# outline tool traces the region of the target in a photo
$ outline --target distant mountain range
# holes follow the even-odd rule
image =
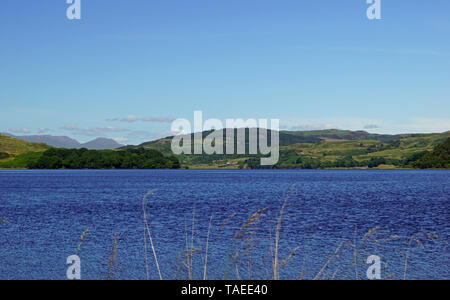
[[[124,146],[112,139],[104,138],[97,138],[91,141],[85,143],[81,143],[76,140],[66,136],[39,135],[21,136],[17,136],[5,133],[1,134],[8,136],[24,141],[34,143],[42,143],[54,147],[59,148],[63,148],[76,149],[85,148],[95,150],[103,150],[116,149]]]

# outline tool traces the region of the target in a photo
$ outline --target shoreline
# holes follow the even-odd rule
[[[350,170],[362,170],[366,171],[383,170],[414,170],[418,171],[433,170],[450,170],[450,169],[440,168],[423,169],[415,168],[318,168],[314,169],[298,168],[299,169],[291,168],[285,168],[263,169],[265,168],[257,169],[249,169],[227,168],[192,168],[184,169],[186,168],[174,169],[67,169],[63,168],[59,169],[37,169],[15,168],[0,168],[0,171],[9,171],[7,170],[16,171],[46,171],[50,170],[59,171],[121,171],[119,170],[128,171],[145,171],[143,170],[151,171],[162,170],[179,171],[181,170],[186,171],[193,170],[191,171],[199,170],[206,171],[204,170],[219,171],[262,171],[305,171],[303,170],[311,171],[324,171],[343,170],[341,171]]]

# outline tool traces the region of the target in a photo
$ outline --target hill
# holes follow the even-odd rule
[[[98,138],[91,141],[85,143],[81,143],[75,139],[65,136],[40,135],[20,136],[16,136],[9,134],[3,134],[20,140],[21,140],[33,143],[42,143],[53,147],[58,148],[79,149],[84,148],[95,150],[105,150],[116,149],[124,146],[112,139],[104,138]]]
[[[426,169],[435,168],[443,168],[447,169],[450,168],[450,137],[445,142],[439,145],[431,152],[425,154],[420,158],[412,163],[412,166],[416,168]]]
[[[286,134],[298,137],[302,137],[306,139],[313,139],[313,138],[321,140],[375,140],[385,142],[389,142],[393,140],[405,137],[412,136],[407,134],[397,135],[388,135],[372,134],[365,131],[355,131],[345,130],[331,129],[329,130],[300,131],[281,131]]]
[[[155,150],[135,149],[117,150],[87,150],[86,148],[78,149],[53,148],[44,144],[26,142],[8,136],[0,135],[0,168],[28,169],[58,169],[62,168],[69,169],[162,169],[160,168],[174,169],[179,168],[180,164],[177,158],[172,155],[164,155],[160,152]]]
[[[45,144],[37,143],[33,143],[27,142],[3,135],[0,134],[0,168],[23,168],[26,166],[26,162],[32,157],[37,157],[50,148],[52,148]]]
[[[30,152],[39,152],[44,151],[50,148],[49,146],[44,144],[38,143],[33,143],[27,142],[3,135],[0,134],[0,160],[9,159],[22,154]]]
[[[81,146],[77,148],[83,148],[95,150],[106,150],[117,149],[124,146],[114,141],[116,140],[105,138],[98,138],[96,139],[80,145]]]
[[[280,168],[346,168],[383,167],[387,168],[414,167],[411,163],[431,151],[450,137],[450,132],[431,134],[415,134],[385,135],[371,134],[364,131],[321,130],[317,131],[280,131],[280,160],[275,167]],[[184,165],[193,168],[259,168],[259,155],[186,155],[182,154],[178,157]],[[172,136],[145,143],[138,146],[130,146],[126,148],[137,148],[154,149],[166,154],[171,153],[171,144]],[[204,137],[211,133],[211,131],[203,132]],[[248,138],[245,143],[248,144]]]

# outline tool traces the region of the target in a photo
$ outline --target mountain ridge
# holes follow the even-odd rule
[[[65,136],[41,135],[17,136],[11,134],[5,133],[1,134],[7,136],[27,142],[34,143],[40,143],[45,144],[52,147],[59,148],[78,149],[85,148],[95,150],[110,150],[119,148],[125,146],[118,143],[115,140],[107,138],[102,138],[102,137],[94,139],[85,143],[81,143],[75,139]]]

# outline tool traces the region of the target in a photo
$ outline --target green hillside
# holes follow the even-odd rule
[[[450,132],[435,134],[418,134],[384,135],[372,134],[362,131],[324,130],[317,131],[280,131],[280,162],[274,167],[281,168],[359,168],[374,167],[387,168],[416,167],[412,163],[431,151],[450,137]],[[180,155],[179,158],[183,165],[193,168],[259,168],[259,155]],[[167,154],[171,153],[171,136],[160,140],[145,143],[135,147],[143,147],[147,149],[154,149]],[[204,137],[212,132],[203,132]]]
[[[179,160],[172,155],[163,155],[161,152],[150,149],[126,149],[121,151],[109,150],[66,149],[58,149],[42,144],[25,142],[8,136],[0,135],[0,168],[9,169],[24,169],[28,168],[33,169],[136,169],[175,169],[180,167]]]
[[[282,133],[298,137],[302,137],[306,139],[332,140],[375,140],[385,142],[390,142],[390,141],[404,137],[411,136],[406,134],[402,135],[388,135],[372,134],[365,131],[353,131],[345,130],[331,129],[329,130],[301,131],[282,131]]]
[[[51,148],[50,146],[43,144],[35,143],[31,143],[20,140],[0,134],[0,168],[25,168],[28,161],[33,158],[37,157],[47,150]]]
[[[10,155],[15,156],[25,153],[30,152],[37,152],[46,150],[50,148],[50,146],[44,144],[27,142],[10,137],[0,134],[0,153],[6,153]]]

